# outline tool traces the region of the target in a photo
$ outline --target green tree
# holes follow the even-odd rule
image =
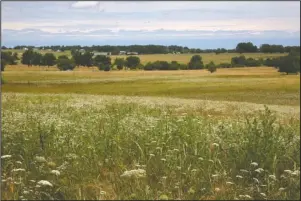
[[[249,42],[245,43],[243,41],[242,43],[238,43],[236,47],[236,52],[240,53],[244,53],[257,52],[257,48],[258,50],[257,46],[253,45],[253,43]]]
[[[6,61],[2,59],[1,60],[1,71],[5,71],[4,70],[6,66]]]
[[[114,65],[116,65],[118,70],[122,70],[125,64],[125,59],[123,58],[116,58],[114,62]]]
[[[134,69],[138,67],[140,63],[140,58],[135,56],[130,56],[126,58],[126,64],[125,62],[126,67],[128,67],[130,69]]]
[[[39,52],[34,52],[33,54],[32,65],[36,65],[40,66],[42,64],[42,60],[43,58],[42,54],[38,53]]]
[[[101,64],[103,64],[105,66],[110,66],[111,64],[111,58],[107,56],[101,55],[97,55],[94,59],[94,65],[99,66]]]
[[[213,61],[212,61],[206,65],[207,70],[212,73],[216,71],[217,68]]]
[[[190,62],[188,64],[188,69],[203,69],[204,67],[203,60],[202,62],[202,57],[199,55],[194,55],[190,60]]]
[[[69,59],[58,59],[57,62],[57,66],[59,70],[63,71],[72,70],[74,69],[76,65],[74,61],[75,60]]]
[[[43,57],[43,65],[45,65],[49,67],[50,66],[56,65],[55,64],[56,60],[56,56],[55,58],[54,54],[50,53],[46,53]]]
[[[30,50],[26,50],[22,55],[21,63],[29,66],[32,66],[32,62],[34,58],[34,53],[32,49],[28,49]]]
[[[287,74],[292,73],[296,73],[300,72],[300,57],[296,56],[293,56],[289,55],[287,56],[281,57],[278,63],[277,65],[276,63],[276,67],[278,67],[278,71],[281,72],[285,72]]]
[[[3,52],[2,50],[1,55],[1,59],[6,61],[7,64],[12,65],[16,65],[17,63],[18,57],[17,59],[14,52],[14,54],[11,52],[10,51],[6,52],[7,51]]]

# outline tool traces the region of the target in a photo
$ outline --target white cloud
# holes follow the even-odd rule
[[[98,1],[79,1],[77,2],[72,4],[71,7],[76,8],[81,8],[79,9],[84,8],[92,8],[96,7],[99,3]]]

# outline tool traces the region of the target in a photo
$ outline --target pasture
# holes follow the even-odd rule
[[[154,200],[175,199],[211,200],[216,199],[243,199],[247,200],[300,199],[300,75],[282,75],[274,68],[266,67],[218,69],[212,74],[205,70],[169,71],[117,71],[105,72],[92,68],[80,67],[71,72],[61,72],[54,68],[26,67],[19,65],[7,67],[2,73],[5,83],[2,87],[2,158],[2,181],[1,185],[2,199],[146,199]],[[188,62],[191,56],[181,55],[140,55],[142,62],[161,60],[171,61],[177,58],[179,62]],[[218,62],[229,62],[232,55],[201,55],[206,63],[218,56]]]

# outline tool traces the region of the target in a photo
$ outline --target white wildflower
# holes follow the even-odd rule
[[[23,193],[25,195],[29,194],[29,191],[24,190]]]
[[[269,178],[275,180],[276,180],[276,176],[274,175],[269,175]]]
[[[291,175],[298,176],[300,175],[300,171],[299,170],[295,170],[295,171],[291,173]]]
[[[249,195],[245,195],[245,198],[251,199],[252,197]]]
[[[236,178],[242,179],[243,177],[240,175],[236,175]]]
[[[244,169],[240,169],[240,172],[247,173],[249,173],[249,171]]]
[[[25,172],[25,169],[19,168],[17,169],[13,169],[12,172]]]
[[[45,180],[41,180],[36,184],[43,186],[48,186],[53,187],[53,186],[49,181]]]
[[[151,156],[149,157],[154,157],[156,155],[152,154],[148,154]]]
[[[8,180],[2,179],[1,182],[3,183],[7,181]]]
[[[30,180],[30,182],[35,183],[37,181],[33,180]]]
[[[218,192],[220,191],[220,188],[215,188],[215,191]]]
[[[253,178],[254,182],[259,183],[259,180],[257,178]]]
[[[5,155],[1,156],[1,159],[11,158],[13,156],[11,155]]]
[[[129,177],[134,177],[141,178],[146,176],[146,171],[143,169],[137,169],[135,170],[126,171],[120,176],[122,177],[131,178]]]
[[[168,177],[164,176],[163,175],[162,180],[166,180],[167,178]]]
[[[101,196],[102,195],[105,195],[107,193],[104,191],[100,191]]]
[[[197,159],[202,161],[205,160],[201,157],[200,157]]]
[[[197,172],[197,169],[192,169],[191,172]]]
[[[265,171],[263,170],[265,169],[260,168],[259,168],[254,171],[260,173]]]
[[[284,191],[286,189],[282,187],[278,189],[280,190],[278,191]]]
[[[241,199],[245,198],[245,195],[239,195],[239,198],[243,198]]]
[[[252,162],[251,165],[252,166],[256,167],[257,165],[258,167],[258,163],[254,162]]]
[[[20,161],[16,161],[17,164],[22,164],[22,162]]]
[[[178,168],[176,169],[181,170],[181,167],[179,166],[176,167]]]
[[[61,175],[60,174],[60,171],[56,170],[52,170],[51,173],[52,174],[56,175],[57,176]]]
[[[266,197],[266,194],[264,193],[260,193],[260,195],[263,195],[261,196]]]
[[[226,185],[233,185],[235,183],[231,182],[226,182]]]
[[[213,174],[212,177],[214,178],[216,178],[220,175],[216,174]]]
[[[40,163],[45,162],[46,162],[46,159],[45,158],[40,156],[36,156],[35,159],[37,162],[42,162]]]
[[[284,170],[284,172],[288,174],[291,174],[294,173],[290,170]]]
[[[163,158],[160,160],[165,162],[166,160],[167,159]]]
[[[217,147],[219,147],[219,144],[217,143],[212,143],[212,146]]]

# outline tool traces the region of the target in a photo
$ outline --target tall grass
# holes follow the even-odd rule
[[[267,108],[251,117],[246,115],[239,118],[221,120],[192,113],[175,115],[174,108],[168,106],[148,107],[133,103],[122,103],[112,100],[102,104],[79,104],[76,100],[68,99],[63,96],[24,96],[23,98],[11,96],[9,100],[4,99],[2,114],[2,181],[1,185],[2,199],[300,199],[300,123],[290,122],[283,124],[278,123],[276,115]]]

